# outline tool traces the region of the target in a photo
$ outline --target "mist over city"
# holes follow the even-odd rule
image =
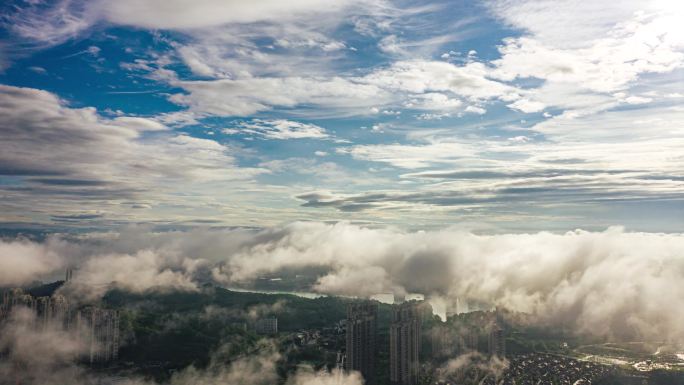
[[[544,0],[254,0],[11,0],[0,4],[0,385],[401,385],[684,384],[684,3],[674,0],[576,1]]]

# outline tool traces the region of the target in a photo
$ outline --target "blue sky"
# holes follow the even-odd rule
[[[0,48],[0,217],[3,228],[105,228],[142,223],[164,226],[267,226],[299,220],[342,221],[415,229],[453,226],[492,232],[607,228],[613,224],[646,231],[681,231],[684,226],[684,60],[683,6],[677,1],[580,2],[511,0],[418,2],[378,0],[317,1],[120,0],[115,2],[99,1],[17,1],[2,5]]]

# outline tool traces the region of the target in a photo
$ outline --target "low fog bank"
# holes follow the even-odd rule
[[[270,340],[261,341],[254,354],[227,361],[221,352],[229,347],[219,347],[214,354],[209,365],[205,368],[200,369],[190,366],[174,374],[169,381],[162,384],[134,375],[127,378],[119,376],[114,377],[91,370],[86,366],[79,364],[79,357],[87,353],[89,347],[85,337],[73,332],[65,331],[55,325],[48,325],[44,328],[36,328],[32,326],[37,320],[35,314],[27,309],[17,309],[6,322],[0,324],[0,351],[4,355],[0,362],[0,384],[47,385],[191,385],[247,384],[252,385],[271,385],[279,382],[277,364],[281,357],[276,345]],[[336,370],[330,371],[316,371],[306,366],[301,366],[296,372],[289,376],[285,385],[362,385],[363,381],[358,373],[344,373]]]
[[[684,342],[684,234],[635,233],[617,227],[601,232],[574,231],[561,234],[542,232],[531,234],[479,235],[454,229],[425,232],[406,232],[401,230],[368,228],[347,223],[330,224],[300,222],[262,230],[214,230],[200,229],[182,232],[153,232],[133,227],[118,233],[92,233],[74,237],[55,234],[40,242],[23,239],[6,239],[0,243],[0,286],[21,286],[68,267],[76,268],[73,280],[60,290],[72,298],[93,299],[112,287],[140,294],[149,291],[197,291],[206,281],[226,286],[247,284],[262,276],[285,271],[317,275],[312,289],[320,293],[360,296],[367,296],[383,292],[403,292],[422,293],[454,307],[458,298],[527,313],[537,322],[607,338],[637,338]]]

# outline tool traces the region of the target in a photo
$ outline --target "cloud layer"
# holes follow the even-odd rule
[[[385,0],[328,2],[313,0],[247,2],[202,0],[189,5],[181,1],[38,1],[11,3],[0,21],[2,66],[12,70],[0,78],[2,144],[0,163],[3,222],[12,224],[111,227],[122,223],[161,222],[185,225],[197,220],[230,225],[269,225],[303,219],[347,220],[433,227],[459,221],[512,229],[522,222],[535,229],[603,228],[616,223],[651,231],[678,231],[683,195],[684,117],[681,110],[684,52],[680,23],[684,10],[677,1],[657,0],[569,4],[563,1],[500,0],[458,3]]]
[[[423,293],[453,304],[459,299],[499,306],[532,314],[537,321],[571,328],[579,333],[618,338],[632,337],[681,340],[684,336],[681,326],[683,289],[681,282],[684,272],[684,236],[677,234],[631,233],[619,228],[598,232],[575,231],[562,234],[547,233],[494,235],[478,235],[453,229],[428,232],[405,232],[397,230],[365,228],[350,224],[294,223],[286,226],[258,231],[197,231],[185,233],[142,233],[138,231],[104,237],[94,234],[75,240],[53,238],[45,244],[5,243],[2,248],[24,260],[24,265],[32,265],[33,277],[24,276],[25,281],[37,278],[45,271],[45,254],[55,255],[81,267],[74,275],[74,281],[90,288],[115,287],[136,292],[151,290],[196,290],[196,284],[208,280],[230,286],[248,283],[265,274],[277,274],[284,270],[320,275],[313,289],[321,293],[365,296],[398,290]],[[16,279],[1,284],[17,284]]]
[[[45,215],[49,214],[53,221],[65,223],[85,221],[98,221],[111,211],[116,216],[138,209],[150,208],[145,204],[151,200],[162,205],[183,183],[195,183],[197,187],[214,183],[225,187],[231,183],[243,184],[265,170],[237,166],[232,148],[213,140],[199,138],[171,131],[157,120],[133,116],[105,117],[94,108],[72,108],[63,100],[51,93],[35,89],[0,85],[0,128],[3,132],[0,147],[0,175],[6,178],[15,178],[19,185],[1,185],[0,190],[4,199],[0,205],[7,216],[4,221],[12,222],[12,218],[37,221],[45,220]],[[26,207],[32,207],[31,212],[27,212]]]

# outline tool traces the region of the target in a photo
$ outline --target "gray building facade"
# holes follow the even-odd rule
[[[392,319],[390,327],[390,379],[393,384],[400,385],[417,385],[420,368],[419,356],[421,348],[421,326],[422,310],[419,302],[412,301],[393,306],[392,313]]]
[[[365,384],[375,384],[377,351],[377,304],[370,302],[358,303],[350,304],[347,309],[346,340],[346,357],[344,363],[346,371],[357,371],[361,373],[365,380]]]

